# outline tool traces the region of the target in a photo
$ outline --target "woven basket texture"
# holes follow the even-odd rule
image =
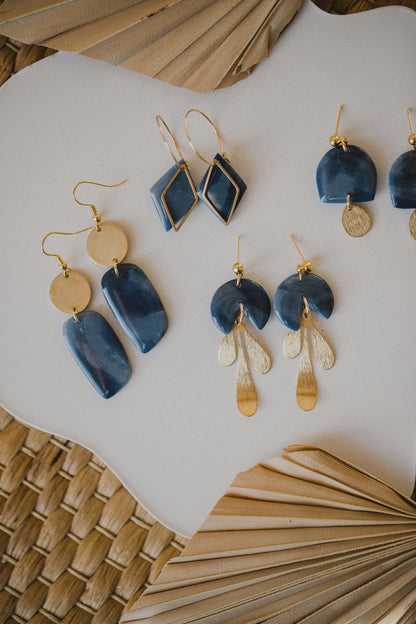
[[[164,564],[182,550],[187,541],[161,525],[139,505],[102,461],[80,445],[24,425],[0,408],[0,624],[116,624],[127,606],[136,601],[145,588],[154,582]],[[0,35],[0,85],[21,69],[55,52],[37,45],[25,45]],[[317,5],[330,12],[344,14],[394,4],[403,4],[416,9],[416,0],[393,1],[349,0],[314,0]]]
[[[145,588],[155,580],[164,564],[172,557],[179,554],[187,541],[161,525],[139,505],[105,464],[97,457],[80,445],[23,425],[0,408],[0,607],[0,624],[52,624],[112,624],[118,622],[125,608],[136,601]]]

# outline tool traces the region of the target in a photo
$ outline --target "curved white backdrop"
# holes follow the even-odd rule
[[[354,462],[410,493],[416,464],[416,423],[414,400],[416,281],[414,277],[416,246],[407,229],[411,211],[392,209],[386,181],[391,163],[409,147],[406,107],[412,107],[416,125],[416,95],[414,72],[416,13],[396,6],[347,17],[330,16],[308,3],[253,76],[229,89],[202,96],[75,55],[60,53],[24,70],[6,83],[0,91],[1,180],[0,313],[1,351],[0,402],[19,419],[82,443],[100,455],[153,514],[173,529],[191,536],[236,472],[280,451],[289,442],[315,443]],[[170,323],[168,333],[152,352],[144,356],[129,345],[105,304],[98,284],[104,270],[88,259],[83,236],[48,241],[73,267],[86,273],[94,287],[91,308],[103,312],[125,344],[134,369],[131,381],[117,396],[105,402],[96,394],[72,360],[62,340],[62,325],[67,317],[54,309],[48,299],[49,284],[59,270],[56,261],[41,255],[40,240],[49,230],[77,230],[90,224],[90,210],[76,205],[71,196],[73,186],[83,178],[113,184],[127,177],[129,182],[117,189],[83,188],[81,197],[94,202],[105,219],[121,224],[129,236],[130,248],[126,260],[137,263],[148,273],[165,303]],[[335,349],[338,358],[332,371],[316,370],[319,395],[316,409],[306,414],[296,406],[295,389],[299,361],[284,358],[282,344],[286,330],[273,315],[263,332],[253,332],[273,355],[273,369],[265,376],[253,374],[259,397],[259,412],[250,420],[239,415],[235,402],[236,367],[224,368],[217,362],[217,348],[222,337],[210,318],[209,303],[216,288],[232,277],[238,233],[242,235],[241,254],[247,277],[262,283],[272,299],[278,283],[295,271],[299,258],[288,234],[295,234],[303,252],[334,290],[335,308],[330,320],[315,319]],[[205,168],[187,146],[183,125],[184,114],[190,107],[202,108],[218,125],[232,163],[249,187],[229,227],[225,227],[200,203],[179,233],[163,231],[147,189],[172,165],[153,119],[159,112],[177,135],[197,183]],[[345,105],[340,132],[368,151],[375,161],[379,177],[376,199],[368,207],[373,219],[372,231],[360,240],[347,237],[341,225],[342,206],[320,204],[315,185],[315,169],[334,131],[339,105]],[[218,147],[210,127],[194,122],[193,131],[198,148],[213,155]]]

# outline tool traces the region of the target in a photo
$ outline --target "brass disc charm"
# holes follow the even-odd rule
[[[345,230],[351,237],[359,237],[364,235],[371,229],[371,219],[368,213],[362,208],[356,205],[351,204],[346,206],[345,207],[342,216],[342,223]]]
[[[416,209],[412,214],[409,221],[409,229],[411,234],[414,239],[416,239]]]
[[[125,233],[123,229],[112,223],[104,223],[100,225],[100,230],[92,230],[87,240],[87,251],[91,258],[98,264],[104,266],[113,266],[115,260],[117,264],[123,260],[127,253],[128,247],[128,241]]]
[[[50,299],[55,308],[62,312],[71,314],[73,311],[80,312],[86,308],[90,300],[91,294],[91,290],[90,285],[86,277],[82,274],[76,271],[71,270],[66,277],[63,273],[59,275],[52,281],[49,292]]]

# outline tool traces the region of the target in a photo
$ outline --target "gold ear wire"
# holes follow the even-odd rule
[[[184,158],[175,137],[164,120],[160,115],[156,115],[156,121],[158,128],[168,152],[170,153],[179,169],[181,167],[179,161],[185,159]],[[179,155],[179,160],[176,157],[167,140],[162,128],[162,123],[169,135]]]
[[[62,258],[59,254],[55,253],[47,252],[44,246],[47,238],[52,235],[66,235],[64,236],[76,235],[89,230],[93,229],[93,226],[92,226],[79,230],[75,232],[62,232],[54,231],[50,232],[43,237],[41,245],[42,251],[46,256],[56,257],[58,261],[59,265],[63,272],[66,277],[70,269],[67,264]]]
[[[311,262],[306,260],[301,251],[298,245],[295,240],[293,235],[289,235],[292,241],[303,261],[303,265],[298,265],[297,270],[299,277],[299,281],[302,281],[304,272],[310,272],[313,270],[313,266]]]
[[[407,109],[407,113],[410,129],[411,129],[411,133],[409,137],[408,136],[408,141],[416,150],[416,134],[415,134],[411,118],[410,113],[410,108]]]
[[[189,109],[185,115],[184,122],[186,135],[191,146],[199,158],[209,165],[211,165],[213,161],[209,161],[202,156],[193,143],[188,130],[188,117],[190,113],[194,112],[198,113],[204,117],[211,125],[213,127],[220,145],[221,156],[227,160],[228,160],[227,156],[223,149],[223,146],[220,134],[217,128],[211,119],[204,113],[198,109]]]
[[[76,184],[73,190],[73,197],[76,202],[77,203],[82,206],[88,206],[92,209],[93,215],[93,219],[96,223],[96,229],[98,230],[100,229],[101,215],[97,211],[95,205],[89,203],[85,203],[78,200],[75,194],[78,187],[82,184],[88,184],[95,185],[108,188],[112,188],[117,187],[125,183],[128,180],[126,179],[119,183],[111,185],[84,180]]]
[[[343,109],[343,105],[341,105],[339,111],[334,135],[331,136],[329,141],[332,146],[335,147],[342,145],[344,151],[349,151],[347,145],[348,145],[348,141],[346,137],[339,137],[338,135],[338,131],[341,115]]]
[[[237,261],[233,266],[233,272],[236,274],[237,278],[237,286],[239,286],[244,273],[244,267],[242,263],[240,263],[240,244],[241,234],[240,236],[239,234],[238,239]]]

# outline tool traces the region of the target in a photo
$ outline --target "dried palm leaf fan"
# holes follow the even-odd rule
[[[0,5],[0,33],[23,42],[40,44],[51,48],[73,52],[104,61],[162,80],[171,84],[204,93],[229,85],[249,75],[254,68],[270,51],[282,31],[291,22],[303,0],[118,0],[114,3],[96,0],[5,0]]]
[[[121,622],[159,624],[210,623],[252,624],[265,622],[277,624],[413,624],[416,620],[416,503],[379,480],[325,451],[309,446],[290,446],[283,457],[275,457],[239,474],[198,531],[178,557],[168,562],[154,585],[147,590],[122,618]]]

